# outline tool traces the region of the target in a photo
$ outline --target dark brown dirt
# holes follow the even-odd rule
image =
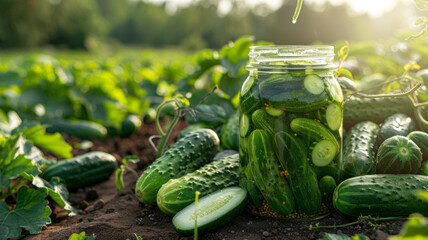
[[[181,237],[175,231],[171,222],[172,217],[165,214],[156,207],[139,203],[134,194],[134,188],[136,180],[131,173],[127,172],[124,177],[125,187],[121,192],[116,189],[114,175],[109,180],[93,186],[70,193],[70,201],[76,208],[81,210],[80,214],[74,217],[69,217],[59,208],[54,209],[54,223],[48,226],[39,235],[29,235],[24,238],[28,240],[49,239],[61,240],[66,239],[74,233],[86,232],[87,236],[95,233],[96,239],[136,239],[134,233],[145,239],[193,239],[193,237]],[[383,230],[369,230],[367,224],[363,224],[336,229],[308,230],[305,226],[320,224],[320,226],[345,224],[356,220],[347,218],[334,211],[329,216],[321,220],[305,222],[292,222],[256,217],[247,212],[243,212],[229,223],[213,232],[200,235],[198,239],[246,239],[250,240],[263,239],[286,239],[301,240],[322,238],[325,232],[346,234],[350,236],[362,233],[372,239],[387,239],[388,235],[398,234],[404,221],[399,221],[376,223]],[[137,155],[141,160],[139,164],[133,166],[140,174],[155,158],[155,153],[148,141],[149,136],[157,134],[154,124],[145,124],[139,131],[126,138],[115,137],[102,140],[93,140],[94,146],[89,150],[100,150],[114,154],[118,160],[127,155]],[[180,121],[172,135],[173,140],[181,129],[185,127],[185,123]],[[67,138],[67,142],[77,145],[81,140],[73,138]],[[75,149],[73,154],[81,154],[85,151]]]

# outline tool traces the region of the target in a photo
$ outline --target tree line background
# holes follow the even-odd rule
[[[341,39],[357,41],[392,37],[400,27],[409,27],[407,22],[402,19],[403,8],[399,5],[379,19],[372,19],[366,15],[354,16],[349,16],[346,6],[329,6],[321,12],[305,3],[297,23],[292,25],[291,20],[296,4],[296,0],[284,0],[282,7],[275,11],[269,12],[264,4],[251,8],[240,1],[231,0],[232,8],[227,14],[218,14],[218,8],[219,0],[212,0],[194,1],[190,5],[180,8],[175,13],[169,13],[166,8],[166,4],[158,4],[135,0],[0,0],[0,48],[6,49],[50,47],[72,49],[85,49],[100,43],[138,45],[155,47],[174,46],[181,46],[187,49],[196,50],[204,47],[217,48],[243,35],[253,35],[258,40],[264,40],[273,42],[277,44],[309,44],[316,41],[331,42]]]

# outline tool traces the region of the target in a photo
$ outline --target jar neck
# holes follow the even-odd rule
[[[247,70],[256,69],[260,71],[296,70],[319,69],[334,69],[338,67],[334,63],[334,50],[333,46],[315,46],[293,45],[286,46],[258,46],[250,47],[249,58],[249,65],[247,65]]]

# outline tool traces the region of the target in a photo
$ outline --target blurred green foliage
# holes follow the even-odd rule
[[[103,45],[114,46],[118,43],[143,45],[155,47],[175,45],[180,45],[190,50],[199,50],[205,47],[218,49],[229,41],[233,41],[243,35],[251,35],[258,39],[268,40],[277,44],[310,44],[316,41],[331,42],[341,39],[357,41],[392,37],[399,28],[409,28],[409,23],[402,19],[403,5],[399,5],[379,19],[372,19],[366,15],[350,16],[346,6],[328,6],[324,9],[318,9],[307,4],[303,4],[299,20],[296,25],[291,23],[296,4],[295,0],[284,1],[282,7],[272,12],[266,4],[260,4],[252,8],[243,1],[230,1],[231,9],[228,13],[219,13],[220,0],[211,0],[195,1],[172,12],[168,8],[168,3],[156,4],[147,1],[123,0],[0,0],[0,48],[30,48],[52,46],[59,48],[85,48],[92,51],[104,51]]]

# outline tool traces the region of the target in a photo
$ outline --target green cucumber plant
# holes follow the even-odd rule
[[[134,176],[136,180],[138,179],[138,175],[136,171],[128,166],[128,162],[129,163],[137,164],[140,160],[138,157],[134,156],[127,156],[122,159],[122,163],[118,169],[117,167],[115,174],[115,178],[116,186],[119,191],[123,189],[124,185],[123,176],[125,170],[127,170],[131,172]]]
[[[68,211],[70,216],[75,215],[76,211],[71,206],[68,201],[68,192],[66,187],[60,183],[60,179],[55,178],[48,182],[39,177],[41,170],[48,162],[37,146],[43,147],[47,145],[49,150],[62,157],[67,157],[71,156],[71,147],[62,138],[58,133],[54,134],[45,134],[44,127],[34,124],[23,123],[16,114],[8,113],[9,118],[7,122],[2,122],[2,128],[0,131],[0,233],[0,240],[5,240],[11,238],[15,239],[21,237],[21,228],[25,228],[31,234],[36,234],[40,232],[43,226],[52,223],[49,217],[51,210],[46,199],[48,196],[61,207]],[[14,208],[10,210],[7,200],[16,196],[16,203]]]

